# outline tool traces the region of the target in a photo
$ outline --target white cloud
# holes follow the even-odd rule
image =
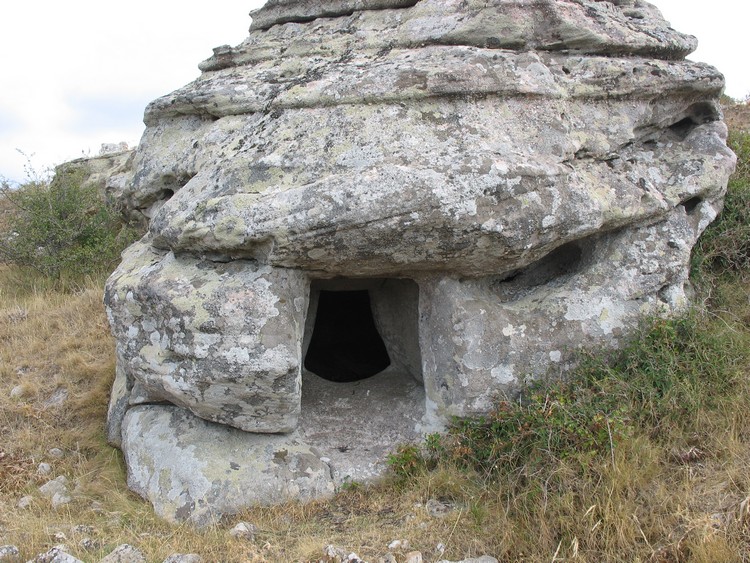
[[[142,129],[143,110],[148,102],[186,84],[199,75],[197,64],[211,55],[212,47],[224,44],[236,45],[246,37],[250,22],[249,11],[260,6],[264,0],[214,0],[209,3],[184,3],[137,0],[116,4],[97,0],[40,0],[33,2],[6,2],[0,14],[0,49],[4,79],[0,92],[0,176],[22,180],[25,160],[15,149],[34,156],[35,166],[43,168],[86,154],[96,154],[102,142],[138,142]],[[677,29],[699,36],[701,47],[692,58],[713,63],[728,76],[728,94],[738,98],[750,93],[750,78],[741,45],[750,8],[738,0],[715,0],[708,4],[703,0],[654,0]]]
[[[7,2],[0,17],[0,49],[3,71],[3,86],[0,90],[0,176],[21,181],[25,159],[16,149],[32,156],[34,167],[44,168],[87,154],[97,154],[101,143],[125,141],[135,145],[141,136],[143,111],[148,102],[186,84],[199,75],[198,63],[211,55],[212,48],[222,44],[238,44],[246,37],[250,21],[248,11],[262,4],[262,0],[214,0],[209,3],[180,3],[138,0],[115,4],[98,0],[43,0],[35,2]]]
[[[750,4],[743,0],[650,0],[653,4],[657,5],[674,28],[682,32],[694,35],[699,39],[699,47],[689,58],[696,61],[708,62],[724,73],[727,80],[726,93],[735,98],[741,99],[750,93],[750,67],[747,62],[746,38],[748,21],[750,21]]]

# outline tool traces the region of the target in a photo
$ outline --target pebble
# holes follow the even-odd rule
[[[88,537],[84,537],[86,538],[81,539],[78,544],[80,548],[86,551],[93,551],[99,549],[102,545],[97,541]]]
[[[421,552],[417,551],[413,551],[406,554],[404,561],[404,563],[423,563],[423,557]]]
[[[254,541],[255,537],[256,528],[253,524],[246,522],[240,522],[230,530],[229,534],[234,538],[243,539],[250,541]]]
[[[71,502],[72,498],[70,496],[67,485],[68,481],[64,476],[60,476],[48,482],[40,487],[39,490],[43,495],[51,500],[53,508],[57,508]]]
[[[391,550],[404,549],[408,549],[409,547],[409,541],[407,540],[395,540],[388,544],[388,549]]]
[[[18,509],[24,510],[30,507],[34,500],[32,496],[27,495],[21,498],[16,505]]]
[[[10,398],[13,399],[21,399],[25,395],[25,391],[23,386],[21,385],[17,385],[12,388],[12,389],[10,393]]]
[[[436,499],[431,499],[427,501],[425,506],[426,510],[431,517],[441,518],[445,516],[453,509],[452,505],[443,502]]]
[[[63,457],[64,457],[64,451],[59,448],[53,448],[48,451],[49,455],[54,458],[59,459]]]
[[[68,393],[67,389],[63,388],[59,388],[45,401],[44,405],[47,407],[60,407],[64,405],[68,398]]]
[[[146,563],[146,559],[140,550],[128,544],[122,544],[99,562],[102,563]]]
[[[323,550],[324,557],[320,561],[320,563],[366,563],[360,559],[358,555],[354,553],[348,552],[342,548],[328,544]]]
[[[52,468],[50,464],[48,463],[43,462],[41,463],[40,463],[37,469],[37,474],[40,475],[47,475],[51,473],[52,472]]]

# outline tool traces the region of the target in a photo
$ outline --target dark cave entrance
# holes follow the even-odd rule
[[[368,378],[386,369],[391,363],[385,344],[378,331],[373,317],[369,291],[365,290],[343,291],[334,291],[320,290],[315,323],[304,363],[306,369],[327,380],[337,382],[351,382]]]
[[[410,376],[418,382],[422,382],[422,369],[419,342],[418,310],[419,288],[412,279],[355,279],[339,278],[330,280],[316,280],[311,283],[310,300],[303,343],[304,369],[330,382],[354,382],[370,378],[384,371]]]

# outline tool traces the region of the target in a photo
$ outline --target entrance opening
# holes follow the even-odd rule
[[[351,382],[368,378],[386,369],[391,363],[385,344],[377,329],[373,316],[369,292],[365,290],[341,291],[330,291],[320,290],[315,323],[304,363],[306,369],[327,380],[337,382]]]

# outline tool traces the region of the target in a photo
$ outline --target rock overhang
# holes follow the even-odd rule
[[[672,30],[653,6],[642,1],[538,0],[453,1],[347,0],[315,3],[276,0],[257,13],[249,38],[237,48],[218,48],[195,82],[148,105],[145,132],[130,176],[113,180],[126,207],[150,218],[150,235],[129,250],[107,286],[107,304],[118,345],[118,380],[110,411],[110,439],[132,452],[145,445],[122,421],[127,411],[172,403],[180,414],[248,432],[287,432],[302,449],[311,447],[299,434],[305,357],[320,288],[343,283],[343,288],[366,287],[377,324],[400,370],[424,381],[415,417],[405,415],[404,440],[441,418],[487,411],[497,393],[510,392],[523,378],[569,367],[576,349],[590,345],[620,346],[644,314],[667,314],[685,307],[689,254],[698,236],[719,211],[728,176],[734,165],[718,103],[724,79],[713,67],[681,59],[695,47],[695,39]],[[346,476],[321,473],[307,485],[322,495]],[[158,505],[160,492],[143,473],[134,488]],[[275,473],[268,486],[295,491],[293,472]]]

